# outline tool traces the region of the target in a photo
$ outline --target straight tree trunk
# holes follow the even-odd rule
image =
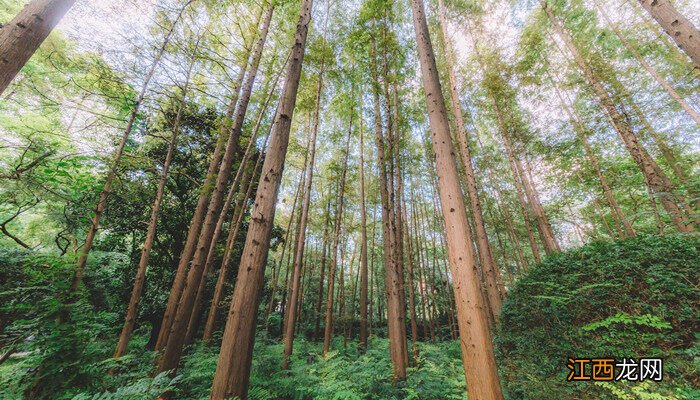
[[[343,166],[340,179],[334,227],[334,236],[331,254],[331,264],[329,267],[329,276],[324,329],[324,336],[323,355],[326,356],[330,349],[330,343],[333,333],[333,310],[335,275],[338,268],[338,248],[339,244],[342,220],[347,169],[349,154],[349,147],[352,130],[352,119],[351,117],[347,141],[345,148],[345,152]]]
[[[385,150],[385,141],[379,111],[379,81],[376,63],[376,49],[374,38],[372,38],[372,49],[371,62],[372,76],[375,83],[374,93],[375,125],[375,131],[380,181],[380,193],[382,209],[385,277],[385,289],[387,301],[387,321],[390,345],[390,355],[395,379],[402,379],[406,378],[407,358],[407,347],[405,343],[405,311],[402,307],[400,289],[402,294],[402,283],[403,277],[399,273],[399,269],[396,243],[395,216],[390,197],[394,194],[393,187],[392,169],[389,161],[392,153]],[[386,129],[387,137],[392,135],[391,124],[391,110],[388,99],[385,99],[387,120],[389,124]],[[384,73],[385,93],[388,97],[387,74],[386,67]]]
[[[296,311],[299,303],[300,279],[302,273],[304,252],[306,243],[306,230],[310,205],[317,136],[320,123],[319,117],[323,90],[324,56],[322,56],[319,70],[313,126],[309,140],[308,159],[305,173],[306,175],[305,181],[304,196],[302,200],[299,227],[297,231],[296,245],[292,267],[292,280],[290,297],[285,315],[285,323],[283,335],[284,350],[283,351],[283,362],[282,369],[289,369],[289,359],[293,351],[294,331],[297,316]],[[326,28],[321,49],[325,49],[325,36]]]
[[[187,237],[179,258],[178,265],[164,313],[155,347],[155,351],[161,351],[167,343],[171,326],[185,283],[189,266],[196,247],[209,202],[212,189],[215,183],[217,173],[222,157],[227,135],[231,133],[230,128],[248,65],[252,46],[247,46],[242,59],[242,64],[234,82],[231,98],[224,118],[219,127],[219,135],[216,146],[212,155],[205,179],[201,187],[198,202],[189,225]],[[262,12],[261,8],[254,26],[258,25]]]
[[[360,299],[359,297],[360,317],[359,348],[363,350],[366,348],[368,335],[367,316],[368,286],[368,273],[367,222],[365,200],[364,156],[364,140],[363,117],[360,115],[360,135],[359,164],[360,186],[361,241],[360,268]]]
[[[75,2],[75,0],[32,0],[9,22],[0,26],[0,96],[7,87]]]
[[[460,102],[455,71],[455,58],[451,40],[447,32],[446,12],[443,0],[438,0],[440,28],[445,49],[450,90],[450,95],[457,133],[459,152],[464,169],[467,189],[475,229],[478,254],[486,285],[486,291],[494,320],[497,324],[502,300],[505,294],[499,269],[494,259],[485,226],[471,154],[469,135],[466,130]]]
[[[676,9],[673,5],[670,0],[638,0],[641,5],[659,24],[663,29],[690,58],[694,64],[696,68],[700,68],[700,32],[696,26]]]
[[[266,149],[272,125],[270,125],[262,147],[259,152],[253,172],[248,179],[247,188],[243,197],[238,199],[235,205],[235,211],[230,226],[223,257],[206,322],[203,335],[204,342],[210,345],[215,326],[219,308],[224,292],[224,287],[235,242],[237,238],[246,208],[246,200],[251,197],[256,172],[262,164],[263,154]],[[284,68],[281,68],[274,80],[274,85],[270,88],[269,93],[262,107],[243,159],[239,168],[238,176],[247,163],[255,144],[260,127],[268,106]],[[214,258],[212,253],[214,249],[212,245],[209,251],[205,267],[205,276]],[[195,302],[195,311],[201,303],[200,297],[203,290],[204,279],[202,279],[198,293],[198,298]],[[191,337],[192,320],[188,329],[188,337]],[[235,186],[235,178],[231,190]],[[246,182],[245,177],[241,182]],[[220,230],[218,224],[216,230]],[[199,312],[195,312],[193,317]]]
[[[264,17],[246,81],[237,108],[237,113],[235,121],[228,139],[217,177],[192,261],[177,309],[171,326],[165,351],[159,363],[159,372],[176,369],[181,357],[187,332],[187,327],[193,310],[196,293],[203,275],[205,261],[221,208],[226,186],[229,180],[234,159],[238,152],[239,140],[257,72],[274,9],[274,6],[269,6]]]
[[[475,257],[469,244],[471,240],[466,210],[460,185],[445,104],[429,33],[422,0],[412,0],[413,18],[422,75],[429,115],[433,148],[436,158],[439,194],[446,227],[448,253],[453,280],[453,288],[455,297],[468,396],[474,399],[485,400],[502,400],[503,397],[494,354],[487,314],[483,304]]]
[[[291,59],[272,133],[269,147],[263,166],[241,261],[212,387],[211,400],[218,400],[238,396],[243,400],[247,399],[248,386],[255,335],[256,317],[264,275],[279,188],[289,140],[289,136],[302,67],[309,24],[311,19],[312,0],[302,0],[300,16],[295,36]]]
[[[322,245],[322,250],[320,264],[320,268],[319,287],[316,308],[316,316],[315,323],[314,338],[319,339],[321,338],[320,323],[323,303],[324,285],[327,258],[327,254],[329,235],[329,226],[331,217],[330,214],[331,199],[329,194],[328,200],[326,204]]]
[[[155,238],[156,231],[159,213],[165,191],[165,187],[168,177],[171,164],[176,148],[179,133],[182,114],[184,108],[191,75],[195,62],[194,56],[190,64],[183,87],[178,108],[174,122],[168,148],[160,176],[155,198],[153,202],[149,224],[144,242],[142,248],[136,276],[132,290],[123,328],[120,334],[118,343],[113,357],[118,358],[126,354],[136,320],[138,304],[140,300],[144,284],[146,272],[151,251]]]
[[[677,229],[682,232],[694,232],[694,225],[684,214],[678,204],[682,199],[677,198],[673,184],[641,144],[630,124],[627,116],[617,109],[612,98],[594,71],[588,64],[571,37],[562,25],[546,2],[542,0],[542,5],[554,28],[560,38],[569,50],[579,68],[595,93],[599,103],[609,116],[613,126],[622,140],[633,159],[637,164],[643,174],[648,187],[653,196],[659,196],[662,204],[668,213]]]

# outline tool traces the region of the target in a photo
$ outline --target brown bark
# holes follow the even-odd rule
[[[265,158],[253,208],[251,218],[227,321],[212,388],[211,399],[218,400],[238,396],[242,400],[246,400],[255,335],[256,317],[264,275],[279,188],[289,140],[289,136],[302,67],[309,24],[311,19],[312,0],[303,0],[287,76],[284,84],[267,154]]]
[[[391,203],[393,194],[393,170],[389,161],[392,155],[391,151],[385,151],[386,147],[379,108],[379,81],[376,63],[376,46],[374,38],[372,38],[371,70],[374,83],[375,134],[379,171],[379,181],[382,210],[385,278],[385,286],[387,313],[387,321],[390,345],[390,356],[395,378],[401,379],[405,378],[408,357],[407,352],[405,318],[405,308],[401,302],[400,292],[403,295],[402,284],[403,278],[400,274],[396,242],[395,218],[394,209]],[[388,98],[384,98],[388,125],[386,129],[387,136],[392,136],[391,121],[391,110]],[[387,71],[385,66],[384,75],[384,94],[388,97]]]
[[[313,120],[313,126],[309,140],[308,159],[305,172],[306,176],[305,180],[304,195],[301,205],[301,211],[299,225],[297,232],[296,245],[292,267],[292,280],[290,298],[287,304],[287,310],[285,314],[285,322],[283,334],[283,341],[284,345],[283,354],[283,362],[282,369],[289,369],[289,359],[293,351],[294,331],[297,315],[296,311],[298,306],[300,295],[300,279],[303,267],[302,263],[306,242],[306,232],[311,196],[316,147],[316,141],[320,123],[319,117],[321,106],[321,101],[323,90],[324,56],[321,57],[316,96],[315,110]],[[325,33],[328,29],[325,29],[323,38],[322,49],[325,49]]]
[[[440,28],[445,49],[449,82],[451,103],[456,125],[459,151],[464,171],[467,191],[471,208],[471,213],[474,223],[479,260],[485,279],[486,291],[494,320],[497,324],[501,305],[505,292],[499,268],[494,259],[485,226],[472,159],[468,133],[466,130],[460,102],[455,71],[455,58],[451,40],[447,33],[446,26],[445,6],[442,0],[438,0]]]
[[[224,287],[230,261],[233,255],[233,249],[246,209],[246,201],[251,195],[255,177],[260,168],[268,142],[272,125],[270,125],[263,144],[259,152],[252,174],[248,179],[244,178],[240,181],[248,183],[245,193],[241,198],[242,190],[238,195],[233,214],[222,261],[205,325],[203,336],[205,343],[210,344],[216,323],[218,311],[224,292]],[[262,107],[252,133],[244,156],[231,189],[233,191],[242,169],[245,168],[255,146],[258,133],[270,102],[280,77],[289,59],[275,76],[274,83],[269,89],[268,95]],[[195,303],[195,311],[192,316],[188,329],[188,337],[192,336],[193,322],[199,308],[205,279],[202,278]],[[206,277],[214,257],[214,243],[212,243],[207,258],[204,275]],[[216,229],[220,231],[225,215],[226,203],[220,215],[220,219]],[[214,237],[219,238],[215,231]],[[227,203],[231,201],[227,198]]]
[[[560,247],[553,232],[551,225],[540,200],[538,192],[535,185],[529,160],[526,155],[524,167],[519,158],[515,159],[516,166],[519,170],[525,191],[534,213],[545,249],[548,254],[560,251]]]
[[[359,305],[360,321],[359,344],[361,349],[366,348],[368,335],[367,318],[368,284],[368,265],[367,232],[367,223],[365,199],[364,157],[364,128],[362,115],[360,117],[359,171],[360,179],[360,198],[361,232],[360,277],[360,292]]]
[[[677,203],[683,201],[674,193],[675,188],[667,176],[645,149],[629,123],[628,118],[624,113],[618,110],[612,98],[594,71],[588,64],[571,37],[562,25],[546,2],[542,0],[542,5],[550,20],[556,32],[569,50],[582,73],[595,93],[600,106],[605,110],[610,119],[613,126],[622,140],[633,159],[637,164],[645,178],[647,185],[653,196],[659,196],[663,206],[669,214],[675,226],[682,232],[690,232],[694,231],[693,223],[688,220]]]
[[[128,346],[134,327],[137,315],[137,309],[141,296],[144,284],[146,272],[151,251],[155,238],[156,231],[159,213],[165,190],[165,186],[168,178],[170,166],[175,152],[179,133],[182,113],[184,107],[190,80],[191,73],[196,61],[192,59],[187,72],[173,126],[168,148],[157,187],[145,240],[142,248],[136,276],[131,293],[130,299],[123,327],[119,337],[118,343],[113,357],[118,358],[126,354]]]
[[[334,226],[334,236],[331,253],[331,263],[329,267],[328,279],[328,289],[326,305],[323,352],[324,356],[329,352],[331,339],[333,334],[333,315],[335,275],[338,268],[338,250],[342,220],[347,168],[349,153],[349,147],[352,130],[352,118],[351,116],[349,130],[346,144],[342,171],[340,179]]]
[[[314,338],[319,339],[321,335],[320,330],[320,323],[323,303],[324,285],[327,257],[328,244],[329,236],[330,212],[331,200],[330,202],[330,195],[326,204],[324,223],[320,264],[320,271],[318,295],[316,306],[316,314],[315,321]]]
[[[246,81],[237,108],[237,115],[229,136],[206,214],[183,291],[171,326],[165,351],[159,363],[159,372],[175,369],[180,361],[187,333],[187,326],[193,311],[196,293],[203,275],[204,265],[209,246],[222,205],[225,188],[229,180],[233,163],[237,153],[239,140],[257,72],[274,8],[270,6],[267,10],[264,17]]]
[[[663,29],[690,58],[694,64],[696,68],[700,68],[700,31],[683,15],[674,7],[670,0],[638,0],[641,5],[659,24]]]
[[[249,61],[251,46],[249,46],[244,53],[242,63],[233,85],[232,95],[224,118],[219,127],[219,135],[216,146],[212,155],[205,179],[201,187],[198,201],[189,226],[186,240],[179,258],[177,270],[172,284],[155,347],[155,351],[161,351],[167,343],[173,318],[174,318],[184,286],[190,262],[194,253],[210,199],[211,191],[216,179],[216,174],[223,155],[224,146],[227,140],[226,135],[231,133],[230,126],[238,100]],[[257,27],[262,12],[261,8],[256,23]]]
[[[9,22],[0,26],[0,95],[7,87],[75,2],[75,0],[32,0]]]
[[[433,148],[436,158],[439,194],[446,227],[447,249],[453,280],[453,288],[455,297],[468,396],[478,400],[503,399],[493,348],[486,310],[484,308],[474,254],[469,244],[471,240],[468,222],[459,180],[445,104],[429,33],[422,0],[412,0],[413,19],[418,45],[418,50],[429,115]]]

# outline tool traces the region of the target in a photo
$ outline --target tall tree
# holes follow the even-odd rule
[[[302,0],[300,16],[296,31],[288,72],[282,91],[281,98],[271,135],[271,139],[263,166],[239,269],[213,382],[211,396],[212,400],[222,400],[229,397],[238,396],[243,400],[247,399],[248,387],[254,340],[255,322],[267,258],[278,193],[289,141],[289,136],[305,51],[308,29],[311,18],[312,0]]]
[[[457,306],[457,314],[468,395],[473,398],[483,400],[499,400],[503,399],[488,321],[482,298],[479,278],[476,272],[475,258],[470,245],[471,237],[456,165],[445,104],[432,45],[430,38],[422,0],[412,0],[413,19],[422,74],[432,134],[432,143],[436,160],[440,200],[445,220],[449,258],[453,281],[453,288]]]
[[[494,319],[497,323],[502,300],[504,288],[499,268],[494,259],[485,225],[478,192],[477,182],[473,165],[469,140],[469,135],[466,128],[460,102],[455,71],[455,57],[451,39],[448,34],[445,6],[443,0],[438,0],[440,28],[445,49],[451,102],[457,133],[459,152],[464,170],[467,191],[476,233],[476,241],[480,263],[486,285],[486,290]]]
[[[105,210],[107,200],[112,190],[112,186],[128,140],[133,129],[140,107],[144,100],[150,83],[170,42],[172,36],[178,23],[181,19],[189,3],[188,3],[180,9],[176,17],[171,23],[150,67],[147,72],[139,94],[132,106],[127,123],[119,143],[111,161],[111,166],[106,175],[103,187],[99,195],[98,203],[90,219],[90,224],[87,235],[76,266],[70,288],[71,293],[76,292],[80,286],[89,255],[96,235],[98,230],[101,218]]]
[[[182,115],[186,102],[192,71],[195,65],[196,55],[193,53],[179,99],[176,115],[173,124],[167,152],[163,165],[151,210],[151,214],[145,240],[143,245],[135,279],[124,323],[114,355],[115,358],[123,356],[126,352],[134,327],[137,315],[137,309],[143,289],[148,262],[155,238],[159,214],[165,192],[165,188],[178,139]],[[199,44],[198,38],[193,52],[196,52]]]
[[[320,62],[313,120],[313,125],[309,139],[308,158],[305,174],[306,174],[304,192],[301,205],[301,211],[292,266],[292,279],[290,296],[285,314],[284,330],[283,334],[284,348],[283,369],[289,369],[289,359],[292,353],[294,338],[294,330],[297,317],[297,309],[300,297],[300,281],[306,244],[306,234],[315,164],[316,144],[320,121],[321,100],[323,93],[323,77],[325,65],[325,47],[329,6],[326,10],[326,19],[321,49],[322,53]],[[330,0],[327,4],[330,6]]]

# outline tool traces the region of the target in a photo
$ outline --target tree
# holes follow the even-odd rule
[[[277,197],[288,144],[291,125],[304,56],[308,28],[311,18],[312,0],[303,0],[301,4],[301,12],[295,35],[291,58],[271,136],[271,139],[263,166],[243,252],[241,258],[238,277],[235,286],[213,383],[211,398],[215,400],[222,400],[228,397],[239,396],[242,400],[247,398],[250,369],[254,340],[255,322],[267,258]]]
[[[484,399],[503,399],[491,338],[491,334],[481,295],[480,283],[476,270],[474,255],[470,246],[471,240],[466,210],[460,186],[449,128],[446,109],[429,34],[422,0],[412,0],[413,21],[418,47],[418,51],[432,134],[432,143],[436,161],[440,199],[446,227],[449,260],[452,273],[453,287],[457,308],[457,317],[461,341],[468,396],[473,398]]]

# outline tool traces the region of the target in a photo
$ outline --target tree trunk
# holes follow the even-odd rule
[[[459,145],[459,152],[464,169],[467,189],[475,229],[478,254],[485,281],[489,303],[495,321],[497,324],[501,305],[505,292],[499,268],[494,259],[485,226],[472,159],[468,133],[465,127],[459,96],[455,71],[455,59],[451,41],[446,30],[447,25],[443,0],[438,0],[440,28],[445,49],[447,63],[446,68],[448,73],[452,108],[455,120]]]
[[[390,345],[390,355],[395,378],[402,379],[406,377],[407,357],[407,347],[405,343],[405,311],[402,307],[401,298],[398,291],[402,289],[403,277],[399,274],[399,270],[396,241],[396,236],[394,213],[390,198],[393,194],[393,185],[390,172],[392,171],[389,161],[391,157],[391,151],[385,151],[385,142],[379,110],[379,81],[376,63],[376,45],[373,37],[372,39],[371,69],[374,82],[375,133],[378,159],[383,228],[385,279],[385,289],[387,301],[387,321]],[[387,118],[389,124],[386,129],[387,136],[392,135],[391,124],[391,110],[388,99],[385,99]],[[387,72],[385,67],[385,93],[388,97],[386,78]]]
[[[283,341],[284,345],[283,354],[283,362],[282,369],[289,369],[289,359],[293,351],[294,331],[297,316],[296,313],[300,296],[300,279],[303,266],[302,262],[306,243],[306,230],[310,205],[316,146],[316,140],[320,123],[319,117],[323,90],[324,56],[321,57],[316,95],[316,99],[313,126],[309,140],[308,159],[305,172],[306,176],[305,181],[304,196],[302,200],[299,226],[297,232],[296,245],[292,267],[292,280],[290,298],[287,304],[287,310],[285,314],[285,323],[283,335]],[[325,36],[326,28],[321,49],[325,49]]]
[[[223,257],[206,322],[203,335],[203,341],[209,345],[215,328],[218,311],[224,292],[224,286],[231,260],[234,245],[237,238],[246,208],[246,201],[251,195],[255,176],[261,165],[270,135],[271,125],[270,125],[262,147],[259,152],[253,172],[247,180],[243,177],[242,182],[248,182],[244,196],[236,200],[235,210],[227,239]],[[251,150],[255,145],[257,135],[268,106],[284,68],[282,68],[277,75],[266,99],[262,107],[243,159],[239,168],[237,176],[247,163],[251,154]],[[213,252],[214,248],[212,243],[205,266],[205,278],[213,260]],[[204,279],[202,279],[195,304],[195,311],[192,316],[194,318],[201,301],[199,298],[203,290]],[[192,335],[192,319],[188,328],[188,338]],[[235,179],[231,189],[235,186]],[[217,225],[217,230],[222,229]]]
[[[270,5],[265,15],[251,63],[251,67],[246,80],[237,109],[236,119],[229,136],[206,214],[183,291],[171,326],[165,351],[159,363],[159,372],[176,369],[181,357],[188,324],[193,310],[196,293],[202,278],[205,260],[208,252],[209,246],[221,208],[226,186],[229,180],[234,159],[237,154],[240,136],[262,53],[274,8]]]
[[[0,26],[0,96],[7,87],[75,2],[75,0],[32,0],[9,22]]]
[[[331,339],[333,332],[333,309],[335,276],[338,265],[338,250],[342,220],[347,168],[349,153],[349,147],[352,129],[352,118],[351,116],[349,130],[345,150],[344,161],[339,184],[338,199],[335,217],[334,232],[334,236],[331,255],[331,264],[329,267],[329,276],[324,329],[324,339],[323,352],[324,356],[329,352]]]
[[[322,242],[322,250],[320,264],[320,268],[319,287],[316,308],[315,326],[314,333],[314,338],[318,340],[321,336],[320,327],[321,313],[323,304],[324,284],[327,259],[327,254],[329,234],[329,226],[331,217],[330,214],[330,195],[329,195],[325,211],[325,218]]]
[[[694,26],[692,22],[675,9],[670,0],[638,0],[641,5],[659,24],[663,29],[690,58],[694,64],[696,68],[700,68],[700,31]]]
[[[367,318],[368,284],[368,265],[367,232],[367,224],[365,200],[364,156],[364,132],[363,117],[360,116],[359,172],[360,178],[360,201],[361,227],[361,243],[360,266],[360,299],[359,297],[360,318],[359,346],[362,351],[366,348],[368,335]]]
[[[178,262],[178,267],[172,284],[155,347],[155,351],[161,351],[167,343],[173,318],[174,318],[184,286],[189,266],[196,247],[209,202],[212,188],[214,184],[226,141],[226,134],[231,133],[230,126],[238,100],[249,61],[251,46],[249,46],[244,53],[241,66],[233,86],[232,95],[225,115],[219,127],[219,135],[216,146],[212,155],[205,179],[201,187],[198,202],[189,225],[187,237]],[[261,8],[254,26],[258,25],[262,12]]]
[[[418,46],[421,70],[428,108],[433,148],[436,158],[439,194],[446,227],[447,248],[453,280],[453,288],[455,297],[468,396],[478,400],[503,399],[486,312],[484,308],[474,254],[469,244],[471,240],[466,210],[463,200],[448,122],[446,109],[429,34],[422,0],[412,0],[413,19]]]
[[[272,133],[269,148],[264,162],[244,248],[238,274],[212,387],[211,400],[218,400],[238,396],[243,400],[247,399],[248,386],[255,336],[256,317],[264,275],[279,188],[289,140],[289,136],[302,67],[309,24],[311,19],[312,0],[303,0],[290,63]]]
[[[170,166],[175,152],[179,133],[182,114],[184,108],[191,75],[195,62],[194,57],[190,64],[183,87],[179,105],[173,125],[168,148],[159,180],[149,222],[145,240],[143,245],[135,279],[130,298],[124,323],[113,358],[118,358],[126,354],[137,316],[137,309],[143,289],[148,262],[155,237],[159,213],[165,190],[165,186],[168,178]]]
[[[570,36],[544,0],[542,5],[558,35],[572,54],[575,61],[595,93],[600,105],[607,113],[615,129],[644,176],[652,196],[659,196],[663,206],[669,214],[675,226],[682,232],[694,232],[693,223],[687,219],[677,202],[683,199],[678,199],[674,192],[675,188],[669,179],[663,171],[643,147],[628,121],[628,117],[617,109],[613,100],[598,77],[582,55]]]

